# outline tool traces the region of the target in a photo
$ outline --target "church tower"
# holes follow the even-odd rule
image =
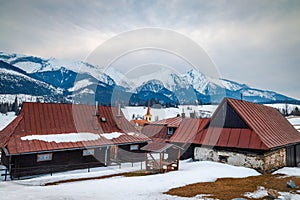
[[[152,115],[150,113],[150,107],[148,104],[147,112],[145,116],[144,115],[144,119],[148,121],[149,123],[152,119]]]

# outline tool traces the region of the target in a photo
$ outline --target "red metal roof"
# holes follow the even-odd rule
[[[296,143],[300,142],[300,136],[296,129],[288,122],[284,116],[282,116],[280,112],[274,108],[267,106],[262,105],[233,99],[224,99],[223,103],[227,102],[238,114],[244,121],[257,135],[265,146],[269,148],[272,148],[289,144]]]
[[[150,141],[146,146],[140,149],[143,150],[153,152],[161,153],[162,152],[171,147],[173,147],[177,149],[182,149],[182,148],[174,144],[168,143],[166,143],[166,140],[161,138],[153,138],[151,143]]]
[[[199,118],[201,119],[193,118],[183,118],[180,125],[177,129],[174,134],[170,139],[169,141],[171,142],[184,143],[192,143],[198,132],[202,130],[209,121],[209,119],[205,118]]]
[[[262,105],[239,100],[225,98],[221,103],[210,120],[206,119],[184,119],[169,142],[188,143],[192,143],[202,145],[247,149],[265,150],[300,142],[300,135],[288,121],[274,108]],[[222,106],[230,106],[233,110],[245,123],[248,127],[244,127],[240,128],[236,127],[232,128],[227,126],[226,128],[209,126],[209,122],[214,120],[215,116],[220,116],[218,112],[222,112]]]
[[[145,125],[141,131],[141,133],[145,135],[150,138],[158,138],[169,139],[168,135],[167,134],[167,127],[162,125]]]
[[[117,108],[101,106],[98,107],[98,116],[95,115],[95,106],[84,105],[45,103],[23,103],[23,105],[19,116],[0,132],[0,146],[6,148],[10,154],[17,154],[33,152],[58,150],[99,146],[104,146],[114,144],[139,143],[149,141],[150,139],[137,131],[131,123],[125,119],[121,112],[121,116],[117,116]],[[94,140],[75,142],[63,142],[59,143],[53,142],[47,142],[40,140],[22,140],[21,137],[32,135],[43,135],[69,133],[81,133],[83,132],[98,134],[118,132],[123,134],[121,136],[112,139],[108,139],[102,136],[98,139]]]
[[[169,118],[153,122],[149,123],[151,125],[166,125],[168,127],[175,127],[175,128],[179,127],[180,123],[181,123],[182,119],[181,117],[172,117],[174,118]]]
[[[162,142],[164,143],[155,142],[151,142],[149,143],[145,146],[140,149],[146,151],[147,151],[160,153],[173,146],[173,144]]]

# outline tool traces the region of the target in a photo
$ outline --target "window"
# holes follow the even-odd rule
[[[173,135],[174,131],[174,129],[170,127],[168,127],[168,135]]]
[[[219,155],[219,162],[226,163],[228,162],[228,156]]]
[[[130,145],[130,149],[131,151],[136,150],[140,149],[139,148],[139,145]]]
[[[37,162],[45,161],[49,161],[52,160],[52,153],[49,153],[45,154],[38,154],[37,157]]]
[[[88,156],[96,154],[95,153],[95,149],[85,149],[87,150],[83,150],[83,156]]]

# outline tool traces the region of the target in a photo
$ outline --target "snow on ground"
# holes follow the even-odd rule
[[[250,198],[261,198],[267,196],[268,196],[268,194],[267,190],[263,187],[258,187],[258,188],[257,190],[253,192],[249,192],[245,193],[245,195],[243,196]]]
[[[4,102],[13,103],[15,101],[15,97],[17,97],[19,103],[26,102],[36,102],[38,99],[41,103],[42,102],[44,101],[44,97],[42,96],[35,96],[24,94],[0,94],[0,102]]]
[[[282,168],[274,172],[273,174],[283,174],[291,176],[300,176],[300,168],[298,167],[285,167],[283,168]]]
[[[256,199],[266,197],[268,196],[268,190],[263,187],[258,187],[258,189],[257,190],[253,192],[249,192],[245,193],[244,197],[252,198]],[[300,195],[298,194],[294,194],[287,192],[279,192],[280,196],[277,198],[280,200],[298,200],[300,199]]]
[[[160,120],[168,118],[176,117],[179,113],[179,109],[177,108],[164,108],[166,109],[151,108],[150,111],[153,120]],[[143,117],[147,112],[147,107],[139,106],[135,106],[137,107],[128,107],[122,108],[122,112],[124,113],[126,119],[131,120],[132,120],[133,115],[136,117],[144,118]]]
[[[181,115],[183,111],[188,118],[190,115],[190,113],[194,113],[194,112],[199,116],[206,117],[210,117],[217,107],[217,105],[201,105],[197,106],[193,105],[186,105],[184,106],[180,106],[177,108],[160,108],[162,109],[156,108],[150,108],[150,112],[152,116],[152,121],[155,121],[176,117],[178,114]],[[136,117],[141,118],[145,115],[147,111],[147,107],[139,106],[133,107],[129,106],[121,109],[124,114],[126,119],[131,120],[132,120],[133,115]]]
[[[296,129],[300,132],[300,117],[298,116],[291,116],[287,117],[287,119],[295,128]]]
[[[5,114],[0,113],[0,130],[1,130],[7,126],[11,121],[16,118],[15,112],[7,112],[9,113]]]
[[[172,188],[198,182],[209,182],[214,181],[218,178],[227,177],[243,177],[260,175],[259,173],[252,169],[241,167],[237,167],[224,164],[205,161],[198,162],[182,161],[181,162],[180,170],[167,173],[147,176],[133,177],[115,177],[106,179],[92,180],[68,183],[51,186],[32,186],[35,185],[39,185],[52,180],[58,180],[62,177],[66,177],[73,178],[77,176],[93,176],[101,174],[106,175],[110,173],[119,173],[119,169],[115,168],[110,169],[105,167],[101,173],[101,170],[97,172],[73,174],[64,173],[56,174],[52,177],[48,176],[19,181],[4,181],[0,182],[0,192],[1,200],[30,199],[40,199],[44,200],[61,199],[70,199],[74,200],[89,199],[124,199],[124,196],[127,200],[166,199],[178,199],[182,200],[187,198],[176,197],[162,194],[164,192]],[[124,167],[123,171],[126,171]],[[196,196],[194,199],[198,199]]]
[[[275,104],[264,104],[264,105],[273,107],[280,110],[285,109],[286,109],[286,104],[284,103],[277,103]],[[291,113],[296,107],[300,108],[300,105],[294,104],[287,104],[288,113]]]

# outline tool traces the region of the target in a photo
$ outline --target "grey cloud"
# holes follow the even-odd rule
[[[300,50],[300,1],[294,0],[287,1],[261,0],[206,1],[185,1],[181,0],[167,1],[114,1],[104,0],[90,1],[72,0],[68,1],[48,0],[43,1],[31,0],[12,0],[0,2],[0,45],[3,51],[10,51],[38,55],[36,56],[80,59],[84,58],[98,46],[110,38],[122,32],[145,27],[160,27],[174,30],[184,34],[203,46],[216,64],[224,78],[240,81],[256,87],[275,90],[291,96],[300,98],[300,93],[296,92],[300,85],[298,79],[300,58],[299,54]]]

